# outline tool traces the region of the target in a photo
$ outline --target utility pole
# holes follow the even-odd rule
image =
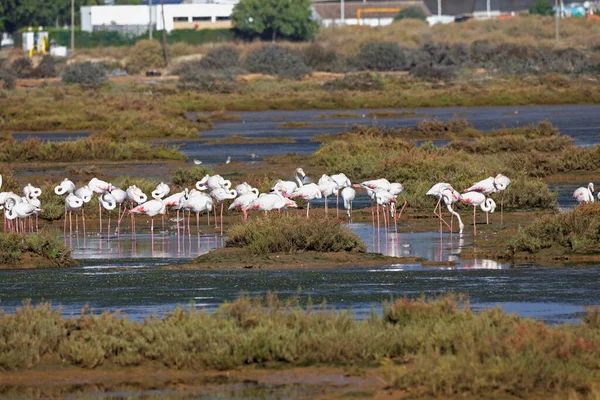
[[[164,0],[160,0],[161,5],[162,19],[162,40],[163,54],[166,66],[169,62],[167,47],[167,35],[165,22],[164,7]]]
[[[74,57],[75,51],[75,11],[75,0],[71,0],[71,56]]]
[[[442,13],[442,5],[441,0],[438,0],[438,17],[441,17]]]
[[[341,6],[340,10],[341,16],[341,21],[342,25],[345,25],[345,13],[344,0],[341,0]]]
[[[561,10],[559,4],[559,0],[555,0],[556,19],[555,32],[555,43],[558,47],[559,41],[560,19],[560,14]]]
[[[487,0],[487,15],[488,19],[491,19],[491,4],[490,6],[491,0]]]
[[[149,23],[148,28],[149,34],[149,38],[151,41],[153,37],[152,26],[152,0],[149,0]]]

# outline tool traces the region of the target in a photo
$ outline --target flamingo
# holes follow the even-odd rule
[[[440,182],[432,186],[426,194],[427,195],[431,195],[437,197],[438,201],[434,209],[434,213],[440,220],[440,234],[442,234],[442,221],[449,229],[453,229],[451,227],[443,218],[440,204],[443,199],[445,203],[450,202],[454,202],[459,200],[461,195],[453,189],[453,187],[449,184],[444,182]]]
[[[296,168],[294,172],[294,181],[288,181],[278,180],[275,185],[271,189],[271,191],[277,191],[281,192],[284,196],[289,197],[293,193],[299,189],[303,184],[303,179],[306,175],[302,168]]]
[[[26,229],[25,228],[24,219],[31,216],[36,213],[42,212],[43,210],[36,206],[22,201],[17,203],[14,198],[8,198],[5,204],[6,211],[5,212],[7,220],[13,220],[19,218],[23,223],[21,230],[21,233],[25,233]],[[17,232],[19,223],[17,221]]]
[[[353,187],[358,188],[362,188],[366,190],[368,195],[370,196],[372,200],[371,204],[372,218],[372,223],[374,228],[375,221],[374,202],[377,207],[378,212],[378,205],[375,200],[376,199],[375,194],[375,190],[383,190],[387,191],[390,187],[390,182],[384,178],[379,179],[371,180],[362,182],[358,184],[354,184]]]
[[[336,198],[336,217],[340,218],[339,217],[339,191],[344,188],[349,187],[351,186],[351,182],[344,173],[339,173],[341,174],[335,174],[330,177],[337,185]]]
[[[55,194],[60,195],[64,195],[68,193],[73,193],[75,190],[75,184],[67,178],[65,178],[60,184],[56,186],[54,190]]]
[[[501,205],[501,225],[503,222],[503,207],[504,197],[505,193],[504,192],[508,187],[510,185],[511,181],[509,178],[502,174],[497,174],[495,178],[494,178],[498,186],[502,192]]]
[[[6,213],[8,209],[8,204],[12,204],[12,202],[19,203],[23,201],[21,197],[12,192],[2,192],[0,195],[0,210],[5,209],[4,216],[4,231],[10,230],[12,225],[11,220],[6,219]]]
[[[72,236],[72,212],[75,211],[83,210],[83,204],[84,204],[83,200],[73,193],[69,193],[65,199],[65,212],[64,231],[64,235],[66,238],[66,218],[67,210],[69,213],[69,218],[70,236]],[[85,231],[85,220],[83,219],[84,233]],[[76,222],[76,230],[77,228],[77,220]]]
[[[143,204],[147,202],[147,195],[144,194],[142,190],[135,185],[131,185],[126,191],[126,198],[131,205],[131,208],[129,212],[131,216],[131,224],[133,233],[135,236],[135,219],[134,215],[140,212],[132,213],[132,209],[139,205]],[[122,214],[125,215],[125,209]],[[119,224],[120,226],[120,219]]]
[[[36,207],[41,209],[41,202],[37,197],[33,197],[29,198],[25,197],[25,201],[30,204]],[[35,225],[36,227],[36,232],[39,232],[38,217],[39,212],[34,212],[36,221]],[[31,231],[33,231],[33,226],[31,226]],[[30,222],[32,225],[32,222],[30,218]]]
[[[594,184],[590,182],[587,187],[580,187],[575,190],[572,197],[579,203],[586,202],[584,203],[590,202],[594,203],[594,194],[593,196],[594,188]]]
[[[111,191],[113,187],[111,183],[106,182],[94,177],[89,182],[87,186],[92,192],[101,195],[104,193]],[[99,219],[100,235],[102,232],[102,207],[99,201],[98,207],[99,205]],[[85,200],[84,198],[84,202],[86,202]]]
[[[151,217],[151,231],[153,235],[154,229],[154,217],[159,214],[164,214],[166,209],[164,202],[160,200],[153,199],[145,202],[129,210],[129,214],[145,214]]]
[[[221,232],[221,236],[223,233],[223,213],[224,201],[227,199],[233,199],[237,196],[235,190],[231,190],[224,187],[221,187],[214,189],[210,192],[210,196],[217,202],[221,203],[220,226]],[[215,209],[215,221],[216,223],[216,207]],[[217,227],[215,223],[215,228]]]
[[[308,201],[307,208],[307,219],[309,219],[310,203],[312,199],[318,198],[322,198],[322,193],[317,184],[312,183],[304,185],[301,179],[298,178],[301,173],[305,177],[304,171],[300,168],[295,170],[295,174],[299,187],[292,194],[287,197],[292,198],[300,197]]]
[[[82,200],[84,204],[82,208],[82,217],[83,223],[82,221],[84,231],[84,235],[86,234],[85,213],[85,204],[89,203],[93,199],[93,192],[87,185],[75,190],[74,194]],[[77,220],[77,213],[76,216],[76,230],[78,225]],[[101,219],[100,224],[101,226]]]
[[[325,212],[328,216],[328,197],[336,192],[337,195],[339,187],[337,183],[329,176],[324,174],[320,179],[317,186],[321,192],[321,196],[325,198]]]
[[[489,177],[481,181],[475,183],[470,187],[464,190],[464,193],[474,191],[479,192],[485,195],[490,195],[498,192],[502,192],[501,207],[501,223],[503,223],[503,210],[504,192],[510,183],[511,181],[509,178],[499,173],[496,177]],[[489,223],[489,217],[487,212],[486,215],[486,223]]]
[[[280,210],[286,207],[298,207],[295,201],[285,197],[282,192],[276,191],[266,194],[264,194],[254,200],[242,209],[247,213],[248,210],[255,210],[264,211],[266,215],[269,211],[276,210]]]
[[[349,221],[351,224],[352,220],[352,204],[354,200],[356,195],[356,191],[351,187],[344,187],[341,192],[342,197],[344,202],[344,207],[347,211],[347,214],[349,218]]]
[[[108,222],[107,233],[110,239],[110,211],[114,210],[116,208],[117,202],[116,198],[109,192],[105,192],[99,196],[99,203],[101,207],[108,211],[109,211],[109,218]],[[100,234],[102,234],[102,230],[101,229]]]
[[[152,198],[158,200],[160,200],[167,196],[170,192],[170,187],[166,184],[162,182],[160,182],[156,187],[154,191],[151,194]]]
[[[199,226],[199,213],[206,210],[209,214],[214,206],[212,197],[204,193],[195,191],[192,193],[186,189],[185,194],[180,200],[180,207],[184,212],[184,219],[185,217],[185,210],[188,210],[189,213],[194,212],[196,213],[197,230],[200,231]],[[190,218],[188,215],[188,232],[191,232],[190,227]],[[184,230],[185,228],[185,222],[184,224]]]
[[[462,196],[452,188],[442,188],[440,193],[442,197],[442,199],[446,205],[448,210],[452,215],[456,217],[459,223],[459,233],[462,237],[462,234],[464,229],[464,225],[460,216],[453,208],[453,204],[461,200]],[[453,219],[451,217],[450,231],[453,232],[453,228],[452,223]]]
[[[473,192],[468,192],[461,195],[462,201],[468,204],[473,205],[473,219],[474,237],[476,234],[476,207],[479,206],[485,213],[489,212],[493,213],[496,207],[496,204],[493,199],[487,197],[483,194],[479,192],[471,191]]]
[[[28,199],[34,198],[38,198],[42,194],[42,190],[33,186],[29,183],[24,187],[23,192],[24,196]]]
[[[378,206],[382,206],[384,219],[384,227],[387,226],[386,206],[395,207],[396,198],[389,191],[385,190],[378,189],[373,191],[375,200]],[[378,213],[378,229],[379,227],[379,211]]]
[[[248,216],[246,208],[251,202],[258,198],[258,193],[259,195],[258,189],[252,187],[252,191],[244,194],[239,195],[231,204],[228,209],[229,211],[238,209],[242,209],[243,215],[243,220],[247,220]]]
[[[400,211],[399,215],[397,215],[394,211],[393,215],[394,219],[398,218],[396,217],[401,218],[403,211],[405,208],[407,204],[407,200],[406,199],[402,194],[404,189],[403,185],[401,183],[393,182],[395,183],[390,183],[390,188],[387,190],[396,198],[402,195],[402,197],[404,201],[403,205]],[[395,212],[395,207],[394,210]]]
[[[243,182],[243,183],[236,186],[235,189],[236,192],[238,196],[240,196],[249,193],[253,190],[252,186],[247,183],[248,182]]]
[[[196,183],[196,189],[202,191],[207,189],[211,191],[219,188],[230,189],[231,185],[231,181],[224,179],[221,175],[216,175],[210,176],[207,174],[204,178]]]
[[[125,201],[127,196],[126,197],[126,192],[119,188],[113,187],[112,187],[110,191],[110,193],[115,199],[116,203],[117,203],[119,208],[118,211],[118,225],[115,231],[115,233],[119,232],[120,228],[120,224],[121,212],[122,205]]]

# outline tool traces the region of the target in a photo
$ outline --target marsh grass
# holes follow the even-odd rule
[[[345,228],[337,220],[325,218],[312,218],[308,221],[304,216],[280,215],[271,215],[264,218],[254,218],[245,223],[234,225],[228,232],[227,247],[240,247],[255,255],[264,255],[281,252],[287,253],[308,251],[327,252],[338,252],[342,251],[355,252],[366,252],[366,247],[359,237]]]
[[[544,249],[556,246],[575,254],[600,254],[600,203],[590,203],[580,205],[567,212],[544,216],[537,219],[527,226],[523,228],[509,241],[508,248],[512,253],[521,252],[536,253]]]
[[[390,129],[382,127],[355,127],[348,132],[323,138],[320,148],[312,157],[312,162],[328,171],[343,172],[353,181],[358,182],[384,175],[388,180],[403,183],[406,189],[404,193],[411,207],[423,210],[432,206],[430,199],[422,195],[436,182],[449,182],[459,191],[480,180],[501,172],[512,178],[513,182],[505,193],[505,206],[512,208],[555,208],[557,198],[539,178],[557,172],[590,168],[589,159],[595,160],[598,149],[578,149],[570,144],[571,138],[564,136],[539,136],[529,139],[519,130],[514,136],[505,131],[503,136],[488,136],[458,120],[453,122],[423,121],[413,128]],[[454,141],[447,147],[437,147],[429,142],[417,148],[409,138],[417,139],[420,135],[446,137],[473,137],[470,141]],[[512,153],[498,152],[497,145],[508,147],[507,143],[516,143],[520,145],[511,147]]]
[[[75,265],[74,261],[71,257],[70,252],[55,234],[45,233],[26,235],[22,235],[11,233],[0,233],[0,266],[13,267],[18,265],[22,261],[29,265],[32,257],[43,258],[45,267],[63,267]]]
[[[215,173],[211,168],[203,166],[197,166],[189,168],[179,168],[175,171],[173,175],[172,180],[173,185],[180,187],[194,186],[197,181],[201,180],[204,176],[208,174],[212,175]]]
[[[30,138],[20,141],[9,138],[0,141],[0,162],[28,162],[35,161],[58,162],[92,161],[97,160],[108,161],[139,160],[185,160],[185,156],[175,147],[159,146],[154,147],[136,140],[129,140],[122,142],[118,142],[109,137],[101,135],[93,135],[87,138],[69,141],[53,142],[46,142],[38,138]]]
[[[184,369],[211,368],[225,370],[253,364],[292,366],[316,364],[368,365],[374,362],[384,362],[383,379],[389,387],[402,389],[413,395],[506,395],[525,397],[536,392],[551,394],[572,389],[585,396],[596,390],[599,377],[597,361],[600,356],[597,310],[590,308],[578,325],[547,326],[543,323],[507,314],[498,308],[473,313],[465,296],[448,295],[434,300],[400,298],[383,303],[383,316],[374,313],[360,322],[350,311],[337,311],[325,305],[302,307],[297,297],[284,300],[271,293],[263,297],[243,297],[222,304],[214,314],[179,307],[162,318],[155,316],[140,322],[132,322],[122,314],[105,312],[98,315],[84,307],[80,316],[62,320],[60,309],[54,309],[46,302],[33,307],[28,301],[13,314],[0,314],[0,370],[20,370],[34,367],[44,361],[55,360],[83,368],[135,366],[150,362],[158,362],[169,368]]]

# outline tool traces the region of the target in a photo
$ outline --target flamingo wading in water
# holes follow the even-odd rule
[[[584,203],[590,202],[594,203],[594,194],[593,196],[594,188],[594,184],[590,182],[587,187],[580,187],[575,190],[572,197],[579,203],[586,202]]]

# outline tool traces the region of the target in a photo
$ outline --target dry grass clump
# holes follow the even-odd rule
[[[178,168],[174,173],[172,179],[172,184],[181,187],[186,187],[195,185],[195,183],[203,178],[207,174],[213,175],[214,171],[208,167],[202,166],[196,166],[189,168]]]
[[[29,264],[32,257],[37,257],[43,259],[45,267],[65,267],[75,265],[75,261],[71,258],[70,252],[61,241],[58,240],[57,236],[49,234],[41,234],[21,235],[13,233],[0,233],[0,266],[9,267],[13,267],[17,265],[22,261]]]
[[[340,312],[324,307],[301,307],[297,298],[285,301],[272,294],[255,298],[244,297],[225,303],[213,314],[180,307],[161,318],[154,316],[140,323],[129,321],[126,316],[106,312],[97,316],[85,308],[78,318],[61,319],[59,310],[53,310],[47,302],[34,307],[27,302],[13,314],[0,314],[0,370],[16,370],[33,367],[46,360],[58,360],[84,368],[134,366],[156,361],[170,368],[202,368],[231,369],[245,365],[277,362],[284,365],[331,364],[363,364],[384,361],[384,380],[388,386],[406,390],[413,395],[506,395],[526,397],[533,393],[554,394],[572,390],[586,396],[594,391],[600,378],[597,361],[600,356],[600,343],[598,309],[590,308],[579,325],[548,326],[543,323],[506,314],[499,308],[473,312],[464,296],[448,295],[436,300],[400,298],[383,304],[383,317],[374,313],[367,319],[358,322],[348,310]]]
[[[32,161],[67,162],[101,160],[119,161],[128,160],[185,160],[185,156],[174,147],[160,146],[153,147],[148,144],[135,140],[120,142],[115,141],[108,137],[101,135],[93,135],[85,139],[57,142],[45,142],[38,138],[29,138],[22,141],[18,141],[11,138],[1,141],[0,154],[0,162],[27,162]]]
[[[227,247],[240,247],[255,255],[263,255],[282,252],[286,253],[312,251],[321,252],[366,252],[366,247],[359,237],[342,226],[340,222],[333,219],[321,218],[314,218],[308,220],[302,216],[282,215],[274,215],[263,218],[255,218],[245,223],[234,225],[228,232]]]
[[[543,216],[518,232],[509,242],[509,250],[514,253],[521,252],[536,253],[543,249],[557,246],[577,254],[593,254],[600,253],[600,203],[590,203],[581,205],[565,213]]]

